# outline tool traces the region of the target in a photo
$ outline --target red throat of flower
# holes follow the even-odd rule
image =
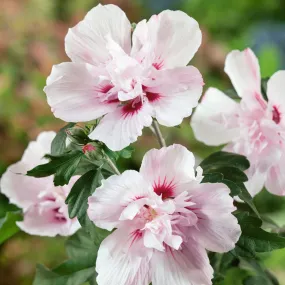
[[[164,180],[161,184],[160,180],[159,182],[154,184],[153,188],[155,193],[160,196],[161,194],[163,200],[169,198],[170,198],[174,196],[174,192],[175,184],[174,186],[173,181],[167,182],[165,177]]]
[[[277,107],[275,106],[273,106],[272,115],[272,120],[277,124],[279,124],[281,120],[281,114]]]

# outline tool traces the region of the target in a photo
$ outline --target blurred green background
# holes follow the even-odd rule
[[[43,87],[53,65],[68,60],[64,51],[64,38],[68,29],[82,19],[88,10],[99,3],[94,0],[0,0],[0,170],[0,176],[9,164],[19,160],[28,142],[36,137],[41,130],[58,130],[64,123],[54,118],[46,101]],[[103,4],[111,3],[119,5],[127,14],[131,22],[137,22],[165,9],[179,9],[185,11],[200,23],[203,34],[203,44],[192,62],[202,73],[207,87],[213,86],[223,89],[230,88],[230,83],[223,71],[225,56],[232,49],[242,49],[248,46],[252,47],[259,57],[263,77],[271,76],[277,69],[285,69],[285,0],[279,0],[160,0],[112,0],[100,2]],[[57,265],[65,258],[63,237],[56,239],[33,237],[20,233],[0,247],[0,285],[32,285],[36,262],[43,263],[50,267]],[[185,145],[196,154],[198,159],[204,157],[216,149],[204,147],[194,139],[187,118],[180,128],[162,129],[168,144],[176,142]],[[254,199],[260,212],[272,218],[281,226],[285,226],[285,199],[278,197],[274,197],[264,191]],[[145,151],[158,145],[149,130],[145,130],[144,134],[135,145],[136,150],[131,160],[121,161],[120,168],[137,168]],[[265,265],[278,276],[281,284],[285,285],[285,250],[281,250],[262,256]],[[228,276],[225,285],[241,285],[242,272],[233,270]],[[0,196],[0,216],[3,211],[1,204],[5,199]]]

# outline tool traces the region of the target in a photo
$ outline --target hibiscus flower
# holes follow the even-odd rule
[[[30,142],[21,160],[15,164],[11,165],[3,175],[1,179],[1,192],[9,198],[10,202],[23,209],[24,217],[23,221],[16,223],[22,230],[32,235],[49,236],[54,236],[59,235],[66,236],[71,235],[79,229],[80,225],[77,219],[69,219],[67,206],[65,200],[71,189],[78,177],[73,177],[68,185],[61,187],[54,187],[52,176],[41,178],[30,177],[25,175],[27,171],[39,165],[48,162],[43,157],[51,151],[51,143],[56,134],[53,132],[42,132],[35,141]]]
[[[138,23],[132,34],[132,26],[123,11],[115,5],[99,5],[89,11],[84,20],[68,31],[65,41],[65,49],[72,62],[67,62],[54,66],[50,75],[47,80],[47,84],[44,90],[47,95],[48,102],[55,116],[67,122],[82,122],[94,120],[103,117],[96,128],[90,135],[91,139],[103,141],[112,151],[120,150],[136,140],[142,133],[142,128],[150,126],[154,117],[161,124],[167,126],[175,126],[180,124],[184,118],[190,115],[193,107],[197,106],[200,97],[202,93],[203,80],[199,71],[194,66],[186,66],[195,54],[201,43],[201,32],[196,21],[183,12],[179,11],[165,11],[157,15],[152,16],[148,22],[144,20]]]
[[[102,184],[89,199],[88,215],[97,226],[109,230],[117,229],[101,243],[96,264],[96,270],[98,274],[97,281],[99,285],[147,285],[151,282],[155,285],[203,285],[212,285],[213,270],[210,265],[206,250],[218,252],[225,252],[233,249],[241,233],[237,220],[231,213],[235,210],[232,198],[229,194],[229,189],[223,184],[200,184],[202,178],[202,169],[198,167],[196,176],[194,166],[195,160],[193,154],[179,144],[158,150],[152,149],[144,156],[140,172],[129,170],[120,175],[114,175],[105,180]]]
[[[284,93],[285,87],[285,71],[278,71],[267,81],[267,98],[264,98],[261,91],[261,82],[260,69],[258,60],[254,54],[249,48],[243,51],[232,51],[227,57],[225,65],[225,71],[228,75],[241,100],[237,102],[227,96],[222,92],[214,88],[210,88],[205,94],[195,112],[192,118],[191,123],[196,138],[208,145],[216,145],[227,144],[225,150],[238,153],[247,156],[251,164],[251,166],[247,173],[249,180],[246,185],[252,197],[261,191],[264,185],[272,193],[278,195],[285,195],[285,174],[283,170],[285,166],[285,97]]]

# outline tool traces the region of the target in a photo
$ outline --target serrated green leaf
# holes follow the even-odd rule
[[[230,252],[236,256],[254,258],[256,257],[256,253],[269,252],[278,249],[285,248],[285,239],[277,234],[267,232],[261,229],[262,221],[258,218],[251,216],[247,213],[239,213],[235,215],[237,217],[242,230],[242,234],[239,240],[236,245],[235,249]]]
[[[206,172],[210,170],[212,171],[210,172],[214,172],[213,170],[216,168],[223,167],[227,167],[229,166],[237,168],[242,171],[243,171],[249,168],[250,164],[246,157],[238,154],[220,151],[212,154],[202,161],[200,165],[205,173]]]
[[[14,212],[7,212],[5,216],[6,217],[1,218],[0,221],[0,244],[1,244],[8,239],[18,232],[20,231],[20,230],[16,224],[16,222],[22,220],[22,215],[20,211],[16,211]]]
[[[96,188],[100,186],[102,179],[104,178],[102,174],[100,169],[95,170],[91,170],[83,175],[76,181],[71,190],[66,200],[66,204],[68,204],[69,217],[72,218],[76,217],[81,218],[86,212],[88,207],[87,202],[89,196],[94,192]]]
[[[54,156],[48,155],[48,158],[52,160],[45,164],[38,166],[27,172],[27,176],[40,177],[44,177],[49,176],[54,174],[54,186],[62,186],[69,183],[70,178],[73,176],[81,160],[84,155],[81,151],[72,151],[59,156]]]
[[[69,123],[61,129],[59,131],[56,135],[52,142],[51,147],[51,155],[56,156],[56,155],[60,155],[64,153],[66,149],[66,140],[67,136],[66,131],[67,129],[72,127],[76,124],[74,123]]]

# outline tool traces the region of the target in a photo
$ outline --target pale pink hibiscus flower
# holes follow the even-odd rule
[[[232,198],[229,194],[229,190],[224,184],[200,184],[202,177],[202,169],[198,168],[196,177],[194,166],[195,160],[193,154],[181,145],[175,145],[157,150],[153,149],[146,154],[143,160],[140,172],[129,170],[120,175],[115,175],[103,181],[102,185],[89,199],[88,215],[97,226],[109,230],[117,229],[105,239],[100,246],[96,263],[97,281],[99,285],[147,285],[151,282],[155,285],[212,285],[213,270],[210,265],[206,250],[218,252],[225,252],[233,249],[241,233],[237,220],[231,213],[235,210]]]
[[[283,170],[285,166],[285,79],[285,71],[278,71],[270,78],[267,84],[267,91],[268,103],[263,97],[261,91],[261,82],[260,69],[257,58],[249,48],[243,51],[232,51],[227,57],[225,65],[225,71],[230,78],[233,85],[241,99],[239,103],[230,98],[220,91],[214,88],[210,88],[202,99],[193,116],[191,122],[196,138],[208,145],[216,145],[227,144],[225,150],[238,153],[247,156],[251,164],[251,166],[247,173],[249,180],[246,185],[252,196],[256,195],[264,186],[272,193],[278,195],[285,195],[285,173]]]
[[[99,4],[89,12],[82,21],[68,32],[65,41],[66,52],[72,61],[54,66],[50,75],[47,80],[47,85],[44,90],[47,95],[47,99],[55,116],[65,121],[72,122],[81,122],[93,120],[103,117],[98,126],[90,135],[91,139],[103,141],[109,148],[115,151],[123,148],[135,141],[142,133],[142,129],[151,125],[153,117],[157,119],[160,124],[167,126],[179,125],[183,119],[191,114],[192,108],[196,106],[202,93],[203,80],[199,71],[194,66],[186,66],[195,54],[201,43],[201,32],[196,21],[183,12],[179,11],[165,11],[157,15],[152,16],[148,22],[144,20],[138,23],[133,33],[131,25],[124,12],[118,7],[114,5],[107,5],[103,6]]]
[[[40,164],[46,163],[48,161],[42,157],[46,154],[50,153],[51,147],[51,143],[56,134],[53,132],[42,132],[35,141],[30,142],[21,160],[15,164],[11,165],[3,175],[1,179],[1,192],[9,198],[10,202],[23,209],[24,217],[23,221],[16,223],[22,230],[32,235],[49,236],[54,236],[59,235],[66,236],[71,235],[79,229],[80,225],[77,219],[69,219],[67,206],[65,200],[77,178],[73,177],[68,185],[61,187],[55,187],[53,183],[53,177],[36,178],[25,175],[27,171]]]

